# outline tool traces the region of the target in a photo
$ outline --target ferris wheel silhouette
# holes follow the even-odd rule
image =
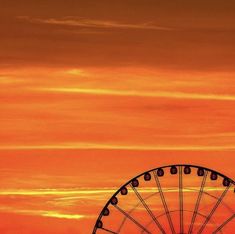
[[[93,230],[93,234],[111,233],[132,234],[138,233],[143,234],[153,234],[157,233],[168,234],[178,234],[225,233],[230,234],[235,233],[235,182],[231,179],[220,173],[207,168],[191,165],[171,165],[153,169],[145,172],[133,178],[118,189],[111,197],[103,208],[97,220]]]

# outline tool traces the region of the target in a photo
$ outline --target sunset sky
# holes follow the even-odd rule
[[[97,216],[108,199],[122,184],[139,173],[160,166],[177,163],[186,163],[204,166],[219,171],[231,178],[235,179],[235,120],[235,43],[235,2],[214,0],[198,1],[189,1],[127,0],[123,1],[105,0],[96,1],[82,0],[39,0],[35,1],[25,0],[19,1],[0,0],[0,174],[0,233],[8,234],[71,233],[88,234],[92,232]]]

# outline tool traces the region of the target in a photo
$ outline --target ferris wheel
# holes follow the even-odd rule
[[[190,165],[171,165],[149,170],[133,178],[118,189],[111,197],[103,208],[96,222],[93,232],[93,234],[117,233],[124,234],[153,234],[157,233],[162,234],[180,234],[223,233],[230,234],[235,233],[235,182],[231,179],[213,170],[202,167]]]

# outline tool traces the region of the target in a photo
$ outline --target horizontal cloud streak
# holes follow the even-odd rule
[[[192,93],[180,92],[157,91],[148,91],[126,90],[121,90],[107,89],[75,88],[42,88],[39,90],[50,92],[72,93],[88,94],[95,95],[125,96],[144,97],[155,97],[166,98],[185,99],[206,100],[231,101],[235,101],[235,95],[215,94]]]
[[[87,217],[85,215],[73,214],[66,214],[53,211],[45,211],[47,212],[42,212],[41,215],[45,217],[61,218],[66,219],[79,219]]]
[[[94,143],[83,143],[80,142],[76,143],[51,144],[45,145],[47,144],[35,145],[4,145],[0,146],[0,150],[50,150],[55,149],[53,150],[79,149],[84,150],[88,149],[99,150],[118,150],[149,151],[203,151],[224,151],[235,150],[235,145],[220,145],[222,146],[214,145],[207,146],[205,145],[137,145],[139,144],[133,145],[110,144]]]
[[[69,189],[26,189],[4,190],[0,190],[0,196],[13,196],[11,195],[18,196],[65,196],[60,198],[61,199],[65,199],[72,198],[71,195],[85,195],[90,196],[99,195],[103,196],[103,194],[115,193],[118,190],[115,188],[80,188],[82,189],[77,188],[71,189],[73,188]],[[156,187],[146,187],[144,188],[139,188],[139,191],[143,193],[149,193],[156,192]],[[174,192],[178,192],[178,187],[172,187],[162,187],[163,192],[167,192],[171,193]],[[205,186],[204,191],[222,191],[225,189],[222,187],[206,187]],[[185,192],[193,192],[191,193],[197,192],[198,187],[189,187],[187,188],[183,188],[184,193]],[[135,192],[130,190],[130,194]]]
[[[3,211],[7,213],[11,213],[27,215],[37,216],[48,217],[54,218],[67,219],[76,219],[76,220],[84,218],[89,218],[89,216],[82,215],[78,214],[71,214],[61,213],[56,211],[50,210],[31,210],[19,209],[12,207],[2,207],[1,209],[0,207],[0,211]]]
[[[105,20],[97,20],[81,18],[72,17],[68,17],[60,19],[52,18],[45,19],[39,18],[32,18],[26,16],[22,16],[17,18],[20,19],[26,20],[32,23],[38,23],[55,25],[70,26],[82,27],[91,28],[115,29],[131,29],[152,30],[172,30],[171,28],[163,27],[155,25],[151,23],[132,24],[130,23],[122,23],[113,21]]]

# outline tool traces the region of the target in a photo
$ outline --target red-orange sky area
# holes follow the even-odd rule
[[[235,6],[234,1],[156,1],[133,0],[117,1],[59,0],[16,1],[0,0],[0,176],[0,234],[38,234],[91,233],[97,217],[109,197],[126,181],[143,171],[168,164],[185,163],[200,165],[217,170],[231,178],[235,178],[234,164],[235,136],[235,65]]]

